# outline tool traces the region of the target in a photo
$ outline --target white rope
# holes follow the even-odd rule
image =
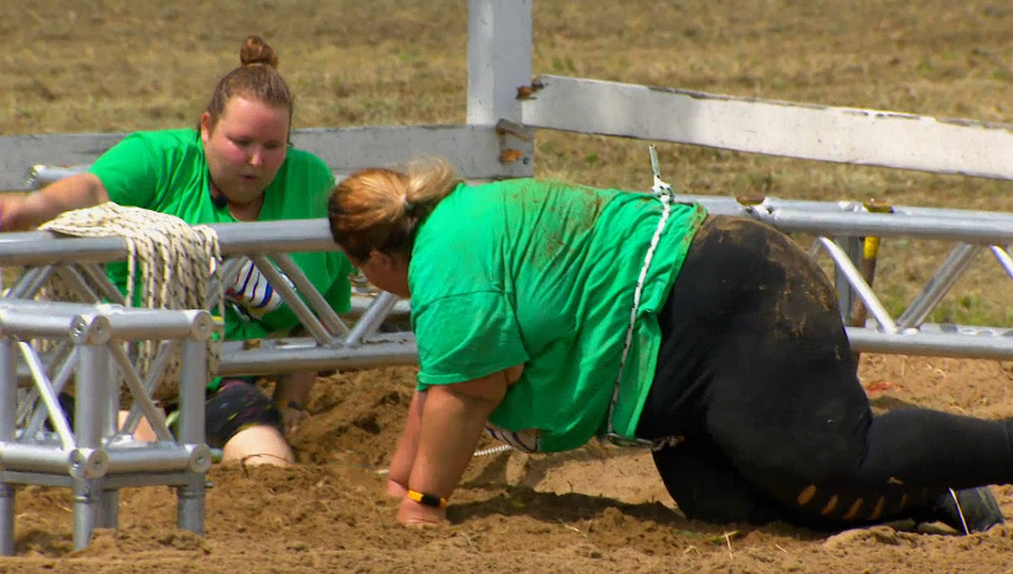
[[[69,211],[42,225],[40,229],[67,236],[82,237],[120,236],[126,241],[128,248],[128,276],[126,306],[132,306],[135,298],[137,272],[141,274],[140,305],[153,309],[206,309],[211,299],[211,284],[221,265],[221,251],[216,233],[209,226],[191,226],[177,217],[144,209],[107,202],[90,208]],[[160,383],[177,379],[180,366],[179,354],[175,352],[152,396],[158,399],[175,399],[179,390]],[[54,277],[43,289],[40,297],[66,301],[81,301],[80,296]],[[157,352],[159,341],[144,341],[139,346],[136,368],[142,377],[146,377]],[[209,342],[208,373],[217,373],[220,357],[221,339]],[[223,317],[222,281],[217,281],[219,317]]]
[[[653,176],[653,182],[651,193],[662,203],[662,213],[648,248],[638,279],[634,294],[629,323],[626,333],[620,364],[608,410],[605,432],[598,438],[603,442],[619,446],[634,446],[645,447],[656,450],[677,445],[684,439],[680,436],[667,436],[652,440],[636,438],[627,438],[615,432],[612,419],[620,394],[623,373],[631,346],[638,313],[641,295],[652,260],[670,215],[672,205],[675,200],[673,187],[661,179],[655,146],[649,147]]]
[[[499,446],[493,447],[477,451],[473,454],[473,458],[488,456],[508,451],[515,450],[511,445],[501,445]],[[376,476],[385,476],[389,474],[389,468],[376,470]]]
[[[620,389],[625,366],[632,343],[642,292],[651,263],[670,214],[671,195],[665,194],[659,197],[663,207],[663,211],[645,257],[638,279],[634,294],[630,320],[626,333],[620,364],[609,407],[607,423],[607,436],[615,434],[612,421],[613,411],[620,395]]]
[[[970,531],[967,525],[960,503],[954,489],[948,488],[949,492],[955,503],[964,531],[965,535],[969,535]]]

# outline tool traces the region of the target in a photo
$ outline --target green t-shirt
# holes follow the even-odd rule
[[[138,207],[173,215],[192,225],[237,222],[227,208],[215,208],[209,192],[209,174],[202,143],[194,129],[133,133],[105,153],[90,167],[89,172],[98,176],[107,190],[111,201],[121,205]],[[334,184],[333,174],[322,160],[305,151],[290,149],[272,184],[267,187],[258,221],[300,220],[326,217],[326,199]],[[343,254],[336,250],[332,252],[295,253],[291,257],[337,313],[350,310],[351,293],[349,277],[351,266]],[[298,325],[298,318],[286,304],[255,319],[235,306],[226,306],[225,339],[245,340],[287,331]],[[109,278],[125,293],[128,271],[124,262],[107,265]]]
[[[548,452],[575,449],[604,430],[631,315],[634,291],[662,212],[662,202],[652,194],[587,188],[560,183],[521,179],[472,186],[462,185],[441,201],[417,234],[409,272],[413,311],[412,322],[418,342],[420,369],[417,387],[465,382],[523,363],[525,371],[490,417],[491,425],[510,431],[538,430],[538,450]],[[693,235],[705,217],[705,210],[697,204],[673,204],[643,288],[633,339],[613,420],[615,432],[632,439],[654,375],[661,336],[656,313],[663,305],[681,267]]]

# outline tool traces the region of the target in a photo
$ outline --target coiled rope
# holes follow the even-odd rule
[[[149,210],[107,202],[90,208],[68,211],[39,227],[60,235],[78,237],[97,237],[120,236],[126,241],[128,249],[126,306],[133,306],[136,298],[144,308],[182,310],[207,309],[212,297],[211,289],[214,283],[218,304],[218,316],[223,317],[222,281],[212,282],[218,276],[222,258],[217,234],[208,226],[192,226],[177,217]],[[180,355],[177,347],[151,395],[157,400],[170,401],[177,399],[178,387],[164,383],[177,380],[180,367]],[[40,291],[39,298],[60,301],[82,302],[82,298],[54,274]],[[158,351],[160,341],[139,341],[135,366],[144,381]],[[216,373],[220,361],[221,337],[209,340],[208,359],[208,374]],[[142,281],[139,297],[135,295],[138,270]]]

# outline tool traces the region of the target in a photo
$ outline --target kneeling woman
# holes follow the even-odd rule
[[[785,235],[751,219],[709,216],[701,205],[678,203],[670,197],[525,179],[470,186],[459,181],[445,162],[434,161],[399,170],[365,169],[340,182],[329,199],[329,220],[335,242],[376,286],[411,299],[420,366],[417,390],[390,468],[389,493],[403,498],[398,519],[408,524],[439,523],[484,430],[522,450],[548,452],[576,449],[597,436],[623,444],[652,446],[657,467],[671,495],[688,517],[715,522],[785,520],[799,524],[837,528],[903,517],[943,520],[963,531],[981,530],[1003,519],[985,485],[1013,481],[1010,421],[983,421],[929,410],[896,411],[874,418],[861,385],[831,286],[822,271]]]

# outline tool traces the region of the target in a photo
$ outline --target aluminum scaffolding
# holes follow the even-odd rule
[[[73,493],[73,547],[80,550],[88,545],[95,527],[114,528],[118,525],[119,488],[162,485],[177,487],[177,526],[198,533],[204,533],[205,476],[213,457],[204,437],[204,393],[208,378],[207,363],[208,343],[215,328],[211,313],[202,310],[182,311],[135,309],[106,304],[90,305],[6,299],[0,300],[0,554],[14,555],[15,491],[18,484],[69,487]],[[181,365],[179,379],[180,414],[176,436],[170,432],[164,414],[154,405],[150,393],[160,379],[172,352],[180,353]],[[132,364],[125,344],[145,340],[161,341],[160,350],[144,381]],[[72,426],[57,397],[72,376],[76,387]],[[148,443],[131,438],[141,414],[150,422],[158,440]],[[121,383],[128,389],[134,404],[122,428],[118,423]],[[54,351],[44,356],[30,341],[47,340]],[[32,386],[20,388],[19,364],[27,369]]]
[[[943,299],[977,254],[986,250],[995,257],[998,270],[1013,278],[1013,260],[1007,247],[1013,239],[1013,214],[897,206],[886,210],[860,202],[823,202],[758,198],[750,200],[711,196],[679,195],[680,200],[701,202],[711,213],[752,217],[789,233],[802,233],[816,235],[811,254],[826,254],[835,264],[834,280],[852,344],[859,351],[975,358],[1013,359],[1013,330],[1005,326],[965,326],[926,323],[931,312]],[[354,313],[342,319],[332,310],[291,259],[290,253],[334,249],[325,219],[301,222],[297,227],[285,222],[215,224],[225,259],[223,281],[230,281],[237,271],[239,256],[248,256],[277,289],[302,322],[309,336],[225,343],[219,374],[228,375],[277,373],[290,369],[349,369],[392,364],[413,364],[417,355],[413,336],[405,329],[382,328],[390,317],[407,314],[410,305],[388,293],[355,296]],[[25,265],[25,269],[7,292],[8,298],[32,298],[49,275],[58,274],[86,301],[110,300],[122,304],[122,296],[101,271],[101,263],[126,258],[126,242],[119,238],[58,238],[46,232],[6,234],[0,242],[0,266]],[[862,243],[865,237],[925,239],[955,244],[949,256],[898,318],[890,315],[862,271]],[[869,319],[856,323],[852,318],[860,305]],[[291,280],[292,286],[278,278],[282,272]]]

